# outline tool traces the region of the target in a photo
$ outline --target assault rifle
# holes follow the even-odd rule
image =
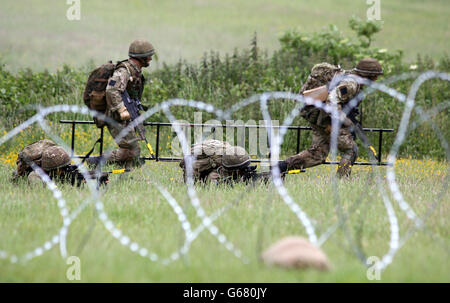
[[[256,170],[257,166],[255,165],[251,165],[253,166],[248,166],[241,170],[241,171],[243,175],[243,181],[246,182],[255,182],[259,180],[261,180],[265,183],[267,183],[270,179],[270,172],[264,172],[258,173]]]
[[[370,150],[375,158],[377,157],[377,154],[375,149],[371,144],[364,131],[359,121],[355,117],[357,112],[353,112],[346,116],[350,119],[351,123],[352,121],[351,129],[355,134],[362,142],[364,146]]]
[[[63,175],[61,178],[66,180],[70,177],[71,184],[79,187],[87,181],[83,174],[79,171],[79,167],[76,165],[69,165],[63,168]],[[99,186],[106,185],[109,181],[109,174],[118,174],[132,171],[129,169],[124,169],[119,169],[108,171],[101,172],[95,171],[87,171],[87,176],[90,181],[96,179]]]
[[[141,110],[145,110],[143,106],[138,98],[132,99],[129,95],[127,91],[125,90],[122,94],[122,100],[130,115],[131,119],[131,121],[133,121],[139,117],[139,111]],[[141,123],[136,126],[136,129],[141,139],[145,141],[148,149],[152,158],[155,156],[153,149],[151,145],[147,140],[145,134],[145,130],[144,125]]]

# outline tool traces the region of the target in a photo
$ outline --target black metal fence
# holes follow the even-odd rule
[[[142,159],[147,160],[163,161],[168,162],[181,160],[181,158],[171,157],[160,157],[159,155],[160,135],[161,127],[172,127],[173,123],[159,122],[144,122],[144,126],[152,126],[156,128],[156,136],[155,157],[142,157]],[[366,132],[378,132],[378,140],[377,161],[376,165],[387,165],[387,163],[382,161],[382,150],[383,132],[393,132],[393,129],[377,128],[362,128]],[[214,124],[176,123],[180,126],[185,127],[207,127],[238,128],[266,128],[266,126],[260,125],[232,125]],[[58,121],[63,124],[71,124],[72,128],[71,131],[71,141],[72,157],[77,158],[83,158],[86,156],[74,155],[73,153],[75,145],[75,126],[78,124],[94,124],[94,121],[64,120]],[[293,130],[297,132],[296,151],[298,153],[300,152],[301,132],[304,131],[312,131],[311,127],[303,126],[287,126],[287,130]],[[103,152],[103,144],[104,128],[102,126],[100,136],[100,146],[99,150],[100,156]],[[355,165],[373,165],[369,162],[355,162]],[[252,159],[252,162],[264,162],[268,159]],[[326,162],[323,164],[338,164],[338,162]],[[285,126],[273,126],[273,128],[281,128]]]

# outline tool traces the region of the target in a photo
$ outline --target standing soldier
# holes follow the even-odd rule
[[[139,141],[145,138],[138,138],[134,130],[129,131],[119,142],[116,139],[119,134],[130,122],[130,114],[125,106],[122,96],[126,90],[131,99],[141,99],[144,87],[145,79],[142,73],[142,67],[148,67],[155,52],[153,45],[149,42],[145,40],[134,40],[129,47],[129,59],[119,62],[116,66],[113,75],[108,79],[108,83],[106,89],[106,110],[105,115],[111,118],[118,123],[114,125],[106,122],[106,125],[110,133],[117,143],[119,148],[109,153],[104,156],[105,160],[122,164],[127,168],[137,164],[140,153]],[[86,161],[91,164],[99,164],[101,157],[92,157]]]
[[[326,63],[321,63],[314,66],[306,82],[299,93],[303,94],[310,90],[326,85],[327,90],[331,85],[331,91],[325,93],[326,103],[337,101],[338,110],[340,110],[359,93],[363,86],[357,82],[356,78],[360,77],[375,81],[379,75],[383,75],[382,67],[376,59],[370,58],[361,59],[354,69],[349,71],[343,70],[339,67]],[[299,114],[308,121],[313,130],[312,146],[296,155],[290,157],[279,163],[279,167],[282,172],[293,169],[301,169],[315,166],[324,163],[330,150],[331,116],[323,110],[319,109],[312,105],[306,105]],[[339,130],[337,141],[337,147],[343,154],[338,167],[337,173],[338,177],[350,176],[351,172],[351,167],[354,163],[358,155],[358,149],[351,132],[353,123],[357,123],[356,117],[359,113],[356,106],[347,116],[348,117]]]

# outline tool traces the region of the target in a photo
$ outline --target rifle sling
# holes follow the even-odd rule
[[[89,152],[84,156],[82,161],[81,164],[82,164],[86,161],[87,157],[88,159],[94,150],[96,145],[96,144],[101,142],[102,140],[101,136],[100,138],[96,140],[96,141]]]

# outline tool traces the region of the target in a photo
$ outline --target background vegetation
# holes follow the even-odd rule
[[[280,47],[278,39],[285,31],[295,29],[304,33],[319,32],[330,23],[335,24],[348,36],[351,30],[345,26],[352,15],[365,19],[369,5],[363,0],[294,0],[246,0],[191,0],[187,1],[171,0],[81,0],[81,21],[68,21],[66,17],[67,1],[53,0],[2,0],[0,8],[0,53],[9,70],[15,71],[29,67],[36,71],[49,70],[53,72],[60,69],[64,63],[76,67],[82,67],[92,60],[97,66],[109,59],[120,60],[126,55],[129,43],[137,37],[144,37],[153,42],[161,61],[152,67],[159,69],[163,61],[172,64],[182,58],[190,62],[198,62],[207,50],[219,51],[222,56],[226,53],[232,53],[235,48],[242,49],[248,47],[250,38],[255,31],[259,34],[259,45],[271,53]],[[407,61],[413,61],[418,53],[430,55],[433,59],[438,59],[448,50],[450,35],[448,19],[450,8],[447,0],[403,0],[387,1],[381,0],[381,18],[385,30],[374,42],[374,46],[391,50],[400,49],[404,50]]]
[[[436,61],[427,56],[418,56],[413,65],[405,63],[402,51],[390,51],[371,46],[375,34],[382,29],[379,23],[366,22],[354,17],[348,22],[355,35],[346,36],[333,24],[323,31],[309,35],[294,30],[286,32],[280,39],[281,48],[271,54],[259,47],[256,32],[251,40],[251,46],[222,56],[213,51],[206,53],[198,64],[182,60],[175,64],[163,64],[160,69],[146,75],[150,82],[144,92],[143,103],[153,105],[171,98],[182,98],[204,101],[224,109],[254,94],[269,91],[285,91],[298,92],[309,73],[312,66],[318,62],[328,62],[341,65],[350,70],[359,59],[369,56],[377,58],[383,65],[386,79],[407,72],[419,73],[429,69],[450,72],[450,60],[447,55]],[[83,104],[81,97],[88,73],[96,66],[92,65],[81,68],[74,68],[66,65],[55,73],[46,72],[34,72],[30,69],[25,69],[15,73],[8,72],[4,67],[0,67],[0,101],[2,120],[2,133],[34,114],[36,105],[45,106],[57,104]],[[369,95],[364,101],[362,106],[363,126],[389,128],[397,129],[404,106],[401,102],[381,92],[376,92]],[[428,122],[411,132],[400,152],[400,156],[429,157],[443,158],[445,153]],[[416,98],[416,104],[426,111],[442,103],[448,102],[450,93],[448,82],[434,79],[422,86]],[[294,102],[286,100],[271,101],[270,108],[272,117],[281,121],[293,109]],[[258,103],[242,109],[234,115],[234,119],[246,121],[262,119]],[[444,110],[433,116],[433,120],[446,137],[449,137],[448,119],[450,111],[449,106]],[[407,95],[414,78],[386,84]],[[182,107],[172,110],[177,118],[192,121],[194,110]],[[87,119],[79,115],[67,114],[55,114],[50,117],[56,129],[63,133],[63,127],[56,124],[60,118]],[[284,153],[293,153],[296,146],[296,134],[292,131],[287,137],[284,146]],[[385,135],[383,150],[388,151],[393,141],[394,134]],[[302,136],[302,148],[307,147],[310,142],[310,135]],[[152,121],[165,121],[165,116],[161,113],[151,118]],[[297,117],[293,125],[306,125],[305,121]],[[203,114],[203,122],[214,117],[211,115]],[[373,142],[377,142],[377,134],[369,136]],[[361,157],[366,156],[362,147]]]

